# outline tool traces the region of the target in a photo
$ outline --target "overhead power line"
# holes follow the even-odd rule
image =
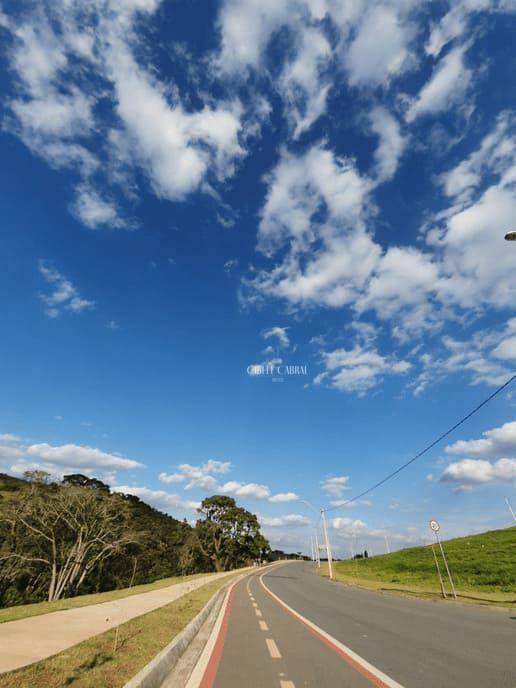
[[[516,378],[514,374],[510,379],[493,392],[490,396],[485,399],[466,415],[462,418],[449,429],[434,440],[428,445],[409,460],[379,481],[359,494],[336,505],[324,509],[325,513],[342,507],[363,497],[387,482],[429,451],[440,442],[475,414],[495,397],[512,383]]]

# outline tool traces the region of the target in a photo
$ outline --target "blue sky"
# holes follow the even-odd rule
[[[79,471],[94,475],[179,517],[195,518],[195,507],[204,495],[223,491],[258,513],[273,546],[306,551],[315,520],[302,499],[319,507],[351,498],[408,458],[511,376],[516,358],[516,248],[502,239],[516,216],[514,2],[482,0],[424,3],[315,0],[226,0],[221,2],[140,0],[17,2],[0,3],[2,118],[2,312],[0,410],[0,468],[15,475],[39,466],[56,475]],[[334,508],[329,525],[338,555],[354,546],[382,552],[386,533],[393,548],[424,541],[431,516],[441,519],[445,537],[510,524],[503,497],[514,495],[516,463],[516,390],[505,392],[440,447],[360,503]]]

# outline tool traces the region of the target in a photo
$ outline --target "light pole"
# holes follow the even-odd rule
[[[333,579],[333,568],[332,555],[330,541],[328,535],[325,511],[321,509],[321,514],[325,544],[327,552],[328,565],[329,571],[329,575],[330,579]]]
[[[504,499],[506,503],[515,522],[516,522],[516,515],[513,510],[508,497],[506,496]]]

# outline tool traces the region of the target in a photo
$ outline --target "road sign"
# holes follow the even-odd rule
[[[440,525],[439,524],[436,520],[433,519],[429,521],[429,526],[431,530],[437,533],[440,529]]]

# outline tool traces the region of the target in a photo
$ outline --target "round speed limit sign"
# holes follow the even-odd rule
[[[435,520],[433,519],[429,521],[429,523],[430,529],[435,532],[437,532],[440,530],[440,526],[439,523]]]

